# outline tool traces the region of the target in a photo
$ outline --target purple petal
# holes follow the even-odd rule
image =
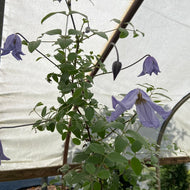
[[[146,74],[152,75],[153,71],[157,76],[158,72],[160,72],[158,64],[155,58],[151,56],[148,56],[145,60],[143,64],[143,71],[138,75],[139,76],[137,77],[142,76]]]
[[[158,105],[153,102],[149,102],[153,109],[161,116],[162,116],[162,117],[164,120],[167,119],[171,112],[171,110],[169,111],[165,111],[162,107]]]
[[[138,96],[139,90],[140,89],[133,89],[135,90],[131,90],[124,98],[121,102],[125,107],[127,111],[128,110],[131,109],[135,103],[138,97],[137,94]]]
[[[16,34],[12,34],[8,36],[4,44],[4,48],[2,48],[2,50],[1,57],[2,55],[6,55],[9,54],[12,50],[12,54],[17,60],[21,60],[21,59],[20,55],[24,55],[24,54],[21,49],[22,47],[22,43],[20,37]]]
[[[3,150],[2,144],[0,139],[0,166],[1,164],[1,160],[10,160],[10,158],[8,158],[8,157],[4,155]]]
[[[135,103],[138,97],[137,96],[137,95],[139,91],[138,89],[133,89],[135,90],[130,91],[123,99],[122,101],[118,101],[115,97],[112,97],[112,104],[114,109],[115,107],[115,111],[111,113],[111,116],[109,117],[107,117],[107,121],[110,122],[116,120],[123,112],[132,108],[132,107]]]
[[[144,102],[146,103],[136,104],[136,109],[139,119],[143,126],[153,128],[158,128],[160,125],[160,123],[154,112],[154,111],[149,103],[150,102]]]

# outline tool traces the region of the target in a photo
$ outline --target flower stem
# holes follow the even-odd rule
[[[35,50],[45,58],[55,66],[59,69],[58,65],[57,65],[50,59],[44,54],[39,50],[36,48]],[[22,35],[23,34],[18,33],[15,33],[20,36],[28,43],[30,42]]]
[[[148,54],[144,56],[135,62],[127,66],[122,68],[121,70],[124,70],[130,67],[131,67],[139,62],[143,59],[148,56],[151,56]],[[96,77],[102,75],[109,74],[113,73],[111,72],[113,71],[108,71],[110,72],[102,73],[98,74],[93,77]]]

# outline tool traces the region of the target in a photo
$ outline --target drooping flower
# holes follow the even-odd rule
[[[22,60],[21,56],[19,55],[24,55],[24,54],[21,49],[22,45],[22,43],[20,37],[16,34],[12,34],[8,36],[4,44],[4,47],[0,49],[2,50],[1,56],[4,55],[6,55],[10,53],[11,51],[12,53],[12,55],[18,60]]]
[[[107,121],[110,122],[116,120],[119,116],[120,115],[127,110],[131,109],[135,103],[136,107],[136,111],[139,119],[143,126],[153,128],[157,128],[160,126],[160,122],[155,113],[156,111],[163,119],[167,119],[167,118],[170,114],[171,111],[166,111],[160,106],[154,103],[150,98],[143,90],[139,89],[135,89],[131,91],[123,98],[123,100],[122,101],[118,101],[115,97],[112,96],[112,103],[113,107],[115,110],[116,111],[112,112],[110,117],[107,117]]]
[[[154,72],[157,76],[158,72],[160,72],[158,64],[155,58],[151,56],[148,56],[145,60],[143,64],[143,71],[137,76],[140,77],[138,76],[142,76],[146,74],[152,75],[151,74]]]
[[[1,164],[1,160],[10,160],[10,158],[8,158],[8,157],[4,155],[3,150],[2,144],[0,139],[0,166]]]

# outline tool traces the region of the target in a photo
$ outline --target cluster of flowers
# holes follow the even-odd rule
[[[135,89],[131,91],[122,99],[124,100],[119,101],[114,97],[112,97],[112,104],[115,111],[111,113],[111,116],[107,117],[107,121],[110,122],[115,121],[121,114],[127,110],[131,109],[135,104],[136,106],[136,111],[139,119],[143,126],[148,127],[154,128],[158,128],[160,126],[160,122],[156,115],[155,111],[156,112],[164,119],[165,119],[169,116],[171,111],[166,111],[160,106],[154,103],[150,98],[143,90],[139,89]],[[0,50],[2,50],[1,56],[6,55],[12,52],[12,55],[18,60],[22,60],[21,56],[19,55],[24,55],[24,54],[21,49],[22,45],[22,43],[20,37],[16,34],[12,34],[7,37],[7,38],[4,44],[4,47]],[[150,56],[148,56],[145,60],[143,64],[143,71],[138,75],[139,77],[144,75],[147,74],[151,75],[153,73],[158,74],[158,72],[160,72],[158,64],[154,57]],[[1,165],[1,160],[9,160],[9,158],[4,155],[2,145],[0,140],[0,163]]]

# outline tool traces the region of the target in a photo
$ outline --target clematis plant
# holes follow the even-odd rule
[[[133,90],[132,90],[126,95],[122,101],[118,101],[115,97],[112,96],[112,103],[113,107],[115,110],[116,111],[112,112],[110,117],[107,117],[107,121],[109,122],[114,121],[124,112],[130,109],[134,106],[132,105],[136,105],[136,108],[137,114],[142,125],[146,127],[157,128],[160,126],[160,122],[155,113],[156,111],[163,119],[167,119],[171,111],[166,111],[160,106],[154,103],[150,98],[143,90],[139,89],[135,89]]]
[[[16,34],[12,34],[8,36],[4,44],[4,46],[5,47],[1,48],[2,52],[0,55],[3,56],[1,55],[6,55],[10,53],[11,51],[12,53],[12,55],[18,60],[22,60],[21,56],[19,55],[24,55],[24,54],[21,49],[22,45],[22,43],[20,37]]]
[[[1,160],[9,160],[11,159],[6,156],[5,155],[3,151],[3,147],[0,139],[0,166],[1,164]]]
[[[67,21],[65,26],[61,26],[46,32],[39,36],[37,41],[30,41],[18,33],[9,35],[4,44],[1,55],[6,55],[12,52],[12,55],[18,60],[22,60],[21,55],[24,55],[21,49],[21,41],[20,36],[24,39],[30,53],[35,50],[49,62],[55,66],[58,71],[47,74],[47,82],[52,82],[56,83],[58,91],[57,104],[50,107],[45,106],[41,101],[37,103],[33,110],[41,118],[33,124],[33,128],[37,129],[41,131],[47,130],[52,132],[57,131],[64,142],[63,165],[61,170],[64,175],[60,181],[66,187],[77,190],[82,189],[87,190],[116,189],[120,189],[124,188],[123,180],[127,183],[126,189],[131,186],[138,190],[138,182],[143,176],[142,171],[144,167],[143,162],[137,155],[141,148],[147,149],[150,158],[154,158],[155,153],[145,138],[140,135],[137,131],[127,129],[128,125],[136,116],[132,115],[126,122],[125,118],[118,118],[121,114],[130,109],[135,105],[137,114],[142,125],[146,127],[157,128],[160,126],[160,122],[156,114],[156,112],[165,120],[170,113],[152,101],[148,95],[142,89],[136,89],[132,90],[126,95],[122,101],[118,101],[115,97],[111,97],[114,110],[109,117],[106,117],[111,111],[105,106],[102,112],[98,102],[94,97],[91,87],[95,84],[93,81],[96,70],[101,69],[104,74],[112,73],[115,80],[120,71],[134,65],[146,57],[143,66],[143,72],[138,76],[160,72],[157,62],[153,57],[146,55],[134,63],[126,67],[122,67],[116,45],[112,44],[116,49],[117,57],[116,61],[113,63],[111,72],[107,72],[106,66],[102,61],[100,56],[93,53],[93,51],[84,51],[82,48],[89,38],[95,35],[104,39],[109,40],[106,32],[91,29],[88,16],[77,11],[72,10],[71,1],[66,1],[57,0],[61,3],[66,3],[68,10],[48,13],[41,21],[41,24],[56,14],[66,18]],[[81,168],[77,167],[70,168],[67,160],[70,147],[70,141],[77,146],[80,146],[71,163],[79,163]],[[42,43],[50,43],[54,49],[54,54],[47,57],[48,54],[43,53],[37,49]],[[136,30],[133,25],[133,29],[119,28],[121,38],[127,37],[131,31],[136,34],[140,30]],[[0,159],[10,159],[4,155],[1,143],[0,146]],[[77,27],[74,21],[77,16],[82,19],[77,21]],[[43,40],[44,35],[48,36],[50,40]],[[57,37],[52,40],[52,36]],[[128,149],[131,155],[128,155]]]
[[[148,56],[144,61],[143,66],[143,70],[138,76],[138,77],[142,76],[146,74],[152,75],[152,73],[155,73],[157,76],[158,72],[160,72],[158,64],[155,58],[151,56]]]

